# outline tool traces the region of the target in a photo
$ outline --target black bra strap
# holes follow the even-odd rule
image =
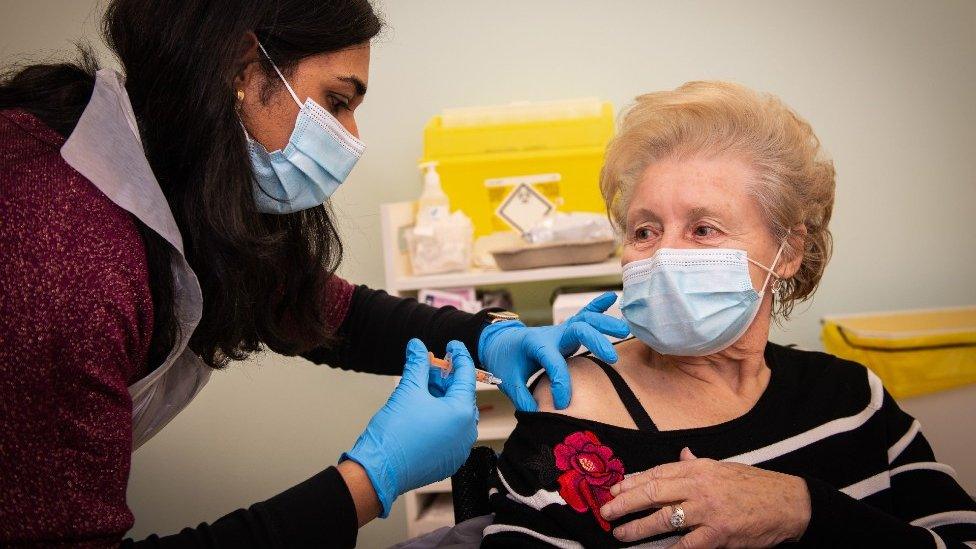
[[[591,354],[585,354],[584,356],[599,366],[605,373],[614,387],[621,401],[639,430],[654,432],[658,430],[651,418],[636,396],[619,373],[614,368]]]

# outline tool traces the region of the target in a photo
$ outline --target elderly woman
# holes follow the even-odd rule
[[[875,375],[862,366],[826,354],[787,348],[767,341],[771,320],[787,318],[794,305],[813,296],[831,252],[830,220],[834,194],[834,172],[809,124],[776,98],[725,82],[692,82],[672,91],[642,95],[623,119],[620,132],[609,147],[600,185],[614,223],[623,231],[623,313],[636,338],[617,344],[619,360],[613,367],[590,356],[577,357],[571,366],[574,394],[570,407],[555,413],[545,377],[534,390],[541,411],[517,413],[518,423],[499,461],[497,485],[491,496],[496,521],[485,530],[484,546],[619,546],[644,540],[650,546],[707,547],[770,546],[789,541],[818,546],[960,546],[976,537],[976,503],[954,480],[952,468],[937,462],[916,421],[900,409]]]

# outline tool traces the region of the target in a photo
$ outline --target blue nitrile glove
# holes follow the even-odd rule
[[[584,345],[597,357],[609,363],[617,362],[616,351],[604,334],[622,338],[629,334],[629,328],[623,320],[603,314],[616,300],[615,292],[606,292],[592,301],[577,313],[559,325],[529,328],[518,321],[508,321],[491,324],[484,329],[479,340],[479,356],[482,366],[503,381],[500,388],[513,402],[519,411],[537,411],[537,404],[526,386],[527,379],[541,367],[545,369],[550,379],[554,404],[557,409],[564,409],[570,404],[572,390],[566,359]]]
[[[395,499],[404,492],[445,478],[456,472],[465,461],[477,436],[478,412],[475,401],[475,379],[473,361],[464,344],[451,340],[446,349],[452,355],[453,369],[447,380],[446,393],[441,397],[432,396],[428,390],[429,376],[440,375],[439,370],[431,369],[425,345],[419,339],[411,339],[407,345],[406,362],[402,379],[387,402],[373,417],[351,450],[343,454],[340,460],[352,459],[364,468],[382,504],[381,518],[387,517]]]

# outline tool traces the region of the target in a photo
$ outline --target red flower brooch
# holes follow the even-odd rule
[[[600,515],[599,508],[612,499],[609,488],[623,479],[624,469],[621,460],[613,456],[612,449],[602,444],[591,431],[582,431],[571,434],[565,438],[564,442],[556,445],[554,451],[557,467],[564,472],[558,478],[560,496],[577,512],[591,511],[600,526],[606,531],[610,531],[610,524]]]

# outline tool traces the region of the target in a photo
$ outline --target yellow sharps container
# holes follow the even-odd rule
[[[613,108],[610,103],[589,99],[446,110],[429,121],[424,130],[424,161],[435,161],[443,189],[450,199],[452,209],[460,209],[473,221],[476,237],[499,231],[524,231],[549,211],[605,212],[598,185],[605,149],[614,131]]]
[[[822,328],[822,338],[826,350],[840,357],[859,362],[873,370],[896,398],[924,394],[976,382],[976,306],[954,308],[824,317]]]

